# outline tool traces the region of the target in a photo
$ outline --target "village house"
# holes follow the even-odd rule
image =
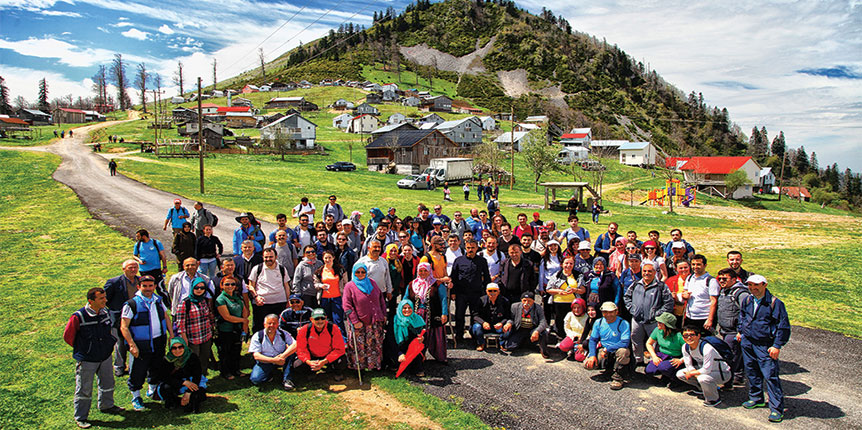
[[[258,124],[258,118],[252,113],[247,111],[245,112],[229,111],[224,113],[224,122],[227,127],[238,128],[255,128]]]
[[[811,195],[809,191],[806,187],[780,187],[781,194],[791,198],[799,200],[801,195],[801,200],[806,201],[806,202],[811,200]]]
[[[421,118],[417,122],[419,125],[424,124],[433,124],[434,127],[444,122],[446,120],[436,113],[432,113]]]
[[[428,167],[431,159],[451,156],[456,149],[455,143],[436,129],[428,130],[417,130],[406,127],[400,128],[378,136],[366,148],[368,169],[376,171],[385,170],[390,162],[394,163],[398,172],[404,174],[418,173]]]
[[[758,182],[758,176],[761,168],[752,157],[741,156],[739,157],[691,157],[679,168],[684,174],[685,182],[697,184],[698,190],[705,190],[709,192],[715,191],[723,197],[727,195],[726,179],[728,175],[738,170],[744,172],[750,183],[737,188],[729,197],[735,199],[753,197],[753,188]]]
[[[385,92],[385,91],[389,91],[396,92],[400,89],[396,83],[386,83],[381,86],[381,90]]]
[[[180,104],[185,102],[185,99],[181,96],[172,96],[170,99],[170,103],[173,104]]]
[[[489,116],[481,116],[483,117],[479,117],[479,119],[482,125],[482,129],[486,131],[492,131],[497,129],[497,126],[496,121],[493,117]]]
[[[40,110],[34,109],[22,109],[18,111],[18,117],[25,121],[31,125],[47,125],[51,124],[51,115]]]
[[[82,110],[85,114],[85,121],[88,122],[105,121],[106,119],[105,115],[103,115],[96,111],[90,110]]]
[[[260,92],[260,88],[257,86],[249,84],[247,84],[242,88],[241,92],[242,94],[246,94]]]
[[[4,115],[0,117],[0,136],[7,137],[9,132],[20,131],[30,131],[30,125],[24,120],[20,118],[16,118],[10,117]]]
[[[368,103],[375,104],[381,104],[383,101],[383,97],[381,93],[373,92],[366,95],[366,99],[365,103],[368,104]]]
[[[253,107],[253,104],[251,100],[245,98],[239,97],[235,97],[237,98],[228,98],[229,106],[242,106]]]
[[[537,130],[541,128],[542,128],[535,124],[521,123],[517,124],[515,124],[515,131],[530,131]]]
[[[630,142],[627,140],[590,140],[590,149],[593,154],[599,157],[615,157],[619,155],[619,149],[621,145]]]
[[[340,98],[333,103],[332,106],[333,109],[341,111],[342,110],[353,110],[355,107],[354,103],[347,101],[346,99]]]
[[[313,84],[310,82],[306,80],[302,80],[297,84],[298,88],[307,89],[309,89],[313,87]]]
[[[540,115],[538,116],[528,116],[524,121],[525,123],[529,123],[534,124],[541,126],[547,125],[549,121],[549,117],[545,115]]]
[[[578,146],[588,148],[590,148],[591,142],[591,128],[574,128],[569,133],[561,134],[560,143],[564,146]]]
[[[203,115],[214,115],[218,114],[218,109],[223,106],[221,106],[211,103],[202,103],[201,106],[201,111]],[[196,108],[192,109],[196,111]]]
[[[462,148],[469,148],[482,142],[482,125],[478,117],[472,116],[463,119],[448,121],[439,124],[436,128]]]
[[[501,121],[512,121],[513,117],[511,113],[507,112],[501,112],[499,113],[495,113],[491,116],[496,120]]]
[[[416,130],[417,128],[411,124],[405,122],[400,124],[393,124],[387,125],[371,132],[371,140],[375,139],[381,135],[388,133],[394,130],[398,130],[402,129],[407,130]]]
[[[354,115],[361,115],[366,114],[375,115],[380,115],[380,111],[376,107],[372,106],[366,102],[359,105],[354,109]]]
[[[83,123],[86,122],[86,115],[82,110],[69,108],[58,108],[53,111],[52,115],[53,121],[57,124]]]
[[[421,109],[436,112],[451,112],[452,108],[452,99],[447,96],[443,95],[438,96],[430,97],[423,99]]]
[[[421,106],[421,99],[415,96],[409,96],[405,98],[404,98],[402,102],[402,105],[409,107],[417,107]]]
[[[515,131],[513,132],[504,132],[494,140],[494,143],[497,143],[499,149],[507,150],[511,150],[512,146],[512,142],[514,141],[515,151],[521,152],[525,137],[531,132],[527,131]]]
[[[344,129],[348,128],[349,123],[353,116],[345,113],[337,116],[332,120],[332,126],[335,128]]]
[[[399,97],[396,91],[392,90],[384,90],[382,93],[381,98],[382,96],[382,101],[388,102],[392,102],[398,100]]]
[[[350,133],[370,133],[380,127],[380,122],[375,116],[368,114],[362,114],[352,118],[349,123],[346,131]]]
[[[286,137],[298,148],[315,148],[316,132],[317,125],[306,119],[300,115],[295,113],[284,117],[262,128],[260,132],[261,139],[273,140],[282,137]]]
[[[271,86],[267,84],[266,84],[259,86],[259,91],[262,92],[270,92],[271,90]]]
[[[317,105],[308,101],[303,96],[297,96],[293,97],[278,97],[270,99],[264,106],[266,109],[289,108],[293,108],[303,112],[308,111],[315,111],[319,109]]]
[[[404,114],[396,112],[389,116],[388,120],[387,118],[387,123],[391,125],[392,124],[400,124],[406,122],[406,117]]]
[[[212,148],[217,149],[224,147],[224,136],[233,136],[232,132],[221,124],[207,122],[203,124],[204,129],[203,134],[206,145]],[[192,138],[197,142],[198,128],[198,122],[189,122],[185,124],[178,126],[178,133],[180,136]]]
[[[369,83],[365,83],[363,89],[370,92],[380,92],[382,91],[382,87],[380,84],[367,82]]]
[[[212,97],[217,98],[225,97],[224,91],[218,90],[213,90],[211,93]]]
[[[658,157],[657,149],[649,142],[628,142],[619,146],[619,161],[621,164],[633,166],[652,166],[656,164]]]
[[[757,185],[761,188],[761,192],[771,193],[773,185],[775,185],[776,179],[771,167],[762,168],[758,175],[758,180]]]
[[[251,107],[245,106],[232,106],[228,107],[222,106],[217,106],[215,114],[218,115],[225,115],[230,112],[245,113],[252,113]]]

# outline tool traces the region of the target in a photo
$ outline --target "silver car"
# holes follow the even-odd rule
[[[423,175],[412,175],[406,177],[402,179],[397,182],[397,187],[405,189],[429,189],[429,184],[427,180],[427,176]]]

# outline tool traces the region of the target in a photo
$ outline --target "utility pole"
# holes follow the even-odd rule
[[[781,201],[781,197],[782,193],[781,187],[783,184],[784,166],[785,168],[786,155],[787,151],[785,149],[785,151],[782,158],[782,166],[780,175],[779,180],[779,184],[778,201]]]
[[[159,122],[159,114],[158,105],[157,92],[154,88],[153,93],[153,98],[154,104],[153,111],[155,119],[153,123],[154,125],[154,144],[158,145],[159,131],[160,127]]]
[[[205,194],[204,181],[204,146],[202,122],[201,80],[199,76],[197,80],[198,88],[198,94],[197,98],[198,106],[198,122],[199,130],[198,134],[199,152],[199,165],[200,187],[200,193]]]
[[[513,190],[514,182],[515,160],[515,153],[514,130],[514,109],[512,104],[510,111],[510,124],[512,128],[510,136],[511,144],[510,157],[511,155],[510,185],[510,191]]]

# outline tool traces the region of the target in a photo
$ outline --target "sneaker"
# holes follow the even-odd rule
[[[620,380],[612,380],[610,383],[610,389],[613,390],[619,390],[623,388],[624,386],[624,382]]]
[[[484,345],[479,345],[476,347],[476,351],[484,351],[485,347]]]
[[[100,409],[101,412],[107,414],[117,414],[126,411],[124,410],[126,409],[119,406],[115,405],[111,407],[106,409]]]
[[[92,426],[91,423],[90,423],[86,421],[82,421],[76,420],[76,424],[79,428],[86,429],[91,427]]]
[[[156,389],[156,386],[154,385],[149,385],[148,388],[146,396],[148,397],[152,397],[155,393]]]
[[[703,395],[702,391],[699,389],[691,389],[693,390],[689,390],[687,394],[692,395],[699,396]]]
[[[708,400],[703,402],[703,405],[707,407],[715,407],[721,403],[721,401],[722,400],[718,399],[714,401],[708,401]]]
[[[295,388],[293,382],[289,380],[285,381],[284,382],[283,387],[285,391],[293,391]]]
[[[118,369],[114,369],[114,373],[115,377],[121,377],[125,375],[125,371],[124,369],[116,368]]]
[[[764,401],[760,401],[760,402],[752,400],[748,400],[742,404],[743,407],[747,409],[752,409],[765,407],[766,403]]]
[[[142,398],[138,397],[134,397],[131,402],[132,404],[132,408],[136,411],[141,411],[145,410],[145,406],[143,402]]]
[[[779,412],[775,411],[772,411],[768,417],[768,421],[774,423],[778,423],[782,421],[783,419],[783,414]]]

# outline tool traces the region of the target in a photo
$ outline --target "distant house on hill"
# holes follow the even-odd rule
[[[406,121],[406,117],[404,114],[396,112],[389,116],[388,120],[387,118],[387,123],[391,125],[392,124],[400,124],[405,122]]]
[[[591,153],[600,157],[604,157],[619,156],[619,147],[624,144],[630,142],[627,140],[591,140],[590,145]]]
[[[488,131],[492,131],[497,129],[497,126],[496,121],[493,117],[489,116],[483,116],[478,119],[481,121],[483,130]]]
[[[495,113],[491,116],[495,119],[501,121],[512,121],[512,114],[507,112],[502,112],[498,113]]]
[[[513,140],[514,142],[514,149],[519,152],[522,151],[524,140],[530,132],[526,131],[515,131],[513,132],[504,132],[494,140],[500,149],[511,150]]]
[[[365,103],[376,104],[381,104],[383,101],[383,95],[380,93],[374,92],[366,95],[366,99]]]
[[[423,99],[421,108],[429,111],[436,112],[451,112],[452,108],[452,99],[447,96],[443,95],[438,96],[430,97]]]
[[[376,116],[368,114],[363,114],[355,117],[350,120],[347,130],[350,133],[370,133],[380,127],[380,123]]]
[[[419,119],[416,123],[423,124],[430,124],[428,123],[434,124],[435,127],[442,123],[446,120],[439,115],[435,113],[430,114],[425,116]]]
[[[246,94],[260,92],[260,88],[257,86],[249,84],[247,84],[242,88],[241,93]]]
[[[657,149],[649,142],[629,142],[619,146],[619,160],[621,164],[635,166],[651,166],[655,165],[658,158]]]
[[[278,97],[270,99],[270,100],[264,104],[266,109],[288,108],[293,108],[303,112],[308,111],[315,111],[319,109],[317,105],[308,101],[303,96],[298,96],[296,97]]]
[[[471,116],[463,119],[448,121],[438,124],[436,128],[462,148],[469,148],[482,142],[482,125],[480,120],[475,116]]]
[[[217,149],[223,147],[223,140],[224,136],[233,136],[233,133],[220,124],[206,122],[203,124],[204,128],[203,134],[205,143],[211,147]],[[198,122],[188,122],[188,123],[178,126],[178,134],[183,137],[187,137],[191,138],[195,141],[197,141],[198,129]]]
[[[271,140],[280,136],[284,136],[295,142],[295,146],[299,148],[314,148],[315,144],[317,125],[298,114],[291,114],[272,123],[262,128],[261,129],[261,139],[267,139]]]
[[[750,183],[736,189],[729,198],[737,199],[753,196],[753,188],[758,182],[758,176],[761,168],[753,158],[742,156],[740,157],[692,157],[679,168],[684,174],[686,182],[696,184],[699,190],[704,189],[708,191],[716,190],[723,195],[727,195],[726,179],[729,174],[739,170],[744,172]]]
[[[340,98],[333,103],[332,106],[335,110],[353,110],[355,107],[354,103],[347,101],[346,99]]]
[[[421,99],[415,96],[407,96],[402,102],[403,106],[413,107],[417,107],[421,106]]]
[[[539,115],[537,116],[528,116],[524,121],[525,123],[529,123],[536,124],[540,126],[543,126],[549,123],[549,117],[545,115]]]
[[[170,98],[170,103],[175,104],[180,104],[185,102],[185,99],[181,96],[174,96]]]
[[[230,112],[241,113],[251,113],[251,108],[247,106],[234,106],[228,107],[222,106],[218,106],[216,110],[216,114],[221,115],[225,115]]]
[[[218,113],[218,109],[222,107],[216,104],[210,103],[202,103],[201,106],[201,113],[204,115],[214,115]],[[196,107],[195,109],[192,110],[196,110]]]
[[[591,142],[591,128],[575,128],[568,133],[562,134],[560,138],[560,143],[564,146],[578,146],[588,148],[590,148]]]
[[[52,117],[53,116],[54,123],[59,124],[82,123],[86,122],[86,116],[84,111],[78,109],[66,108],[58,108],[53,111]]]
[[[224,122],[227,127],[236,128],[253,128],[258,126],[258,119],[254,115],[254,114],[248,111],[243,112],[239,111],[228,111],[224,113]]]
[[[381,127],[371,132],[371,136],[372,140],[375,139],[381,135],[388,133],[395,130],[416,130],[417,128],[411,124],[407,123],[402,123],[398,124],[392,124]]]
[[[343,129],[347,129],[349,125],[350,121],[353,117],[353,116],[345,113],[337,116],[333,118],[332,125],[335,128]]]
[[[240,97],[236,97],[236,98],[229,99],[230,101],[231,106],[242,106],[253,107],[253,104],[251,100],[244,98]]]
[[[357,115],[369,114],[372,115],[380,115],[380,110],[375,107],[367,103],[363,103],[359,105],[354,109],[354,114]]]
[[[417,130],[406,127],[400,128],[378,136],[366,147],[367,163],[369,170],[384,170],[390,162],[394,162],[399,173],[418,173],[427,167],[431,159],[450,156],[456,150],[456,144],[438,130]]]
[[[392,102],[398,100],[398,95],[396,91],[392,90],[384,90],[381,95],[382,99],[382,101],[387,102]]]
[[[386,91],[391,91],[396,92],[400,89],[396,83],[387,83],[382,85],[381,86],[381,90],[385,92]]]
[[[794,199],[799,199],[801,194],[803,201],[811,201],[811,195],[809,191],[806,187],[780,187],[781,194],[782,194]]]

